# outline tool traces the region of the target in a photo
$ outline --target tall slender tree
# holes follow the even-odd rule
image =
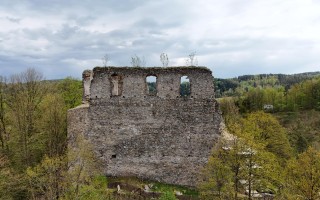
[[[5,92],[6,84],[6,80],[4,77],[0,76],[0,143],[2,150],[8,150],[8,142],[9,134],[8,125],[7,112]]]
[[[14,154],[15,158],[15,162],[19,163],[19,165],[25,167],[40,159],[37,155],[38,155],[38,151],[36,145],[32,145],[37,142],[37,134],[39,130],[37,129],[36,122],[39,116],[39,105],[41,102],[46,91],[44,86],[41,82],[43,79],[42,74],[38,72],[35,69],[31,68],[24,72],[12,76],[8,85],[8,94],[6,102],[10,110],[14,136],[12,136],[11,141],[16,147]]]
[[[162,64],[163,67],[168,67],[169,61],[168,55],[165,53],[161,53],[160,56],[160,60]]]

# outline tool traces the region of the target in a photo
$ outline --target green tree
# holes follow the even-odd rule
[[[39,117],[39,106],[46,92],[46,89],[42,83],[42,75],[38,72],[33,69],[29,69],[26,71],[12,76],[11,81],[8,85],[8,92],[6,104],[7,104],[10,110],[10,118],[12,129],[12,134],[10,140],[11,145],[13,145],[11,152],[14,158],[14,161],[20,169],[24,169],[28,166],[37,162],[41,160],[38,147],[36,144],[38,144],[37,137],[39,132],[38,128],[36,124]]]
[[[7,200],[16,199],[26,199],[27,194],[25,178],[22,174],[17,173],[10,165],[10,161],[8,157],[4,154],[0,153],[0,199],[9,199]]]
[[[186,81],[184,83],[183,81],[180,85],[180,95],[183,96],[189,96],[191,91],[190,90],[190,83]]]
[[[63,194],[65,184],[64,177],[66,174],[66,161],[65,157],[54,157],[48,158],[50,157],[45,156],[41,163],[36,166],[31,168],[31,167],[27,168],[26,172],[29,185],[28,189],[31,195],[31,199],[42,199],[40,198],[49,199],[59,199]]]
[[[60,94],[54,93],[56,94],[48,94],[44,97],[43,101],[40,106],[41,111],[41,117],[39,120],[38,125],[41,132],[39,139],[41,140],[44,146],[42,151],[50,157],[61,155],[65,152],[67,143],[66,139],[67,135],[67,129],[66,108],[64,100]]]
[[[58,83],[58,85],[57,85],[59,93],[61,93],[65,103],[67,109],[73,108],[81,104],[82,100],[82,93],[83,95],[82,86],[82,82],[79,80],[75,79],[71,77],[67,77]]]
[[[232,125],[241,118],[239,112],[239,108],[235,105],[236,101],[235,98],[229,97],[225,97],[227,98],[221,98],[219,102],[220,108],[222,112],[223,117],[227,126],[230,125]]]
[[[201,196],[205,199],[238,199],[239,193],[246,193],[249,200],[252,199],[255,192],[262,192],[279,193],[284,181],[280,166],[275,155],[267,151],[265,151],[264,144],[256,142],[252,137],[252,133],[246,130],[248,132],[241,131],[242,137],[237,136],[232,139],[227,141],[220,147],[214,150],[204,171],[204,180],[199,187]]]
[[[95,155],[89,142],[79,135],[76,146],[71,147],[67,155],[49,157],[45,156],[43,160],[39,164],[34,167],[28,167],[26,171],[28,183],[28,190],[32,199],[64,199],[68,200],[81,199],[94,199],[92,200],[106,199],[111,195],[107,188],[107,181],[105,177],[101,172],[100,164]]]
[[[309,80],[293,85],[288,92],[287,97],[287,106],[288,110],[309,109],[319,109],[320,101],[320,78],[315,78],[310,80]]]
[[[78,135],[75,142],[74,146],[69,146],[68,157],[68,171],[67,175],[66,180],[68,191],[66,191],[64,198],[67,199],[87,199],[88,195],[91,196],[102,195],[98,199],[104,197],[104,198],[109,194],[107,190],[103,184],[94,185],[90,186],[97,178],[101,181],[98,177],[103,176],[101,167],[101,163],[97,158],[93,150],[91,143],[87,140],[81,135]]]
[[[246,117],[245,127],[249,128],[253,126],[255,127],[255,131],[252,133],[255,141],[261,142],[266,144],[265,148],[268,151],[275,154],[278,158],[289,159],[292,155],[292,149],[290,145],[289,140],[287,136],[286,131],[280,124],[277,119],[270,114],[261,111],[257,112],[251,113]]]
[[[237,145],[231,146],[232,150],[232,157],[237,159],[231,159],[231,164],[236,160],[238,164],[238,181],[242,180],[242,186],[247,193],[248,199],[252,199],[253,195],[256,191],[263,192],[279,192],[277,191],[281,186],[282,182],[279,170],[280,168],[275,155],[267,151],[266,150],[266,142],[255,139],[255,135],[261,131],[254,123],[249,123],[247,119],[242,119],[239,125],[233,127],[233,132],[237,137]]]
[[[315,200],[320,198],[320,153],[312,147],[309,147],[306,152],[299,155],[297,159],[291,159],[288,164],[286,172],[287,184],[286,183],[287,191],[296,199],[302,199]]]
[[[287,150],[281,151],[283,141],[278,143],[277,147],[270,146],[275,139],[279,139],[278,132],[282,128],[270,114],[259,112],[249,114],[246,118],[242,118],[237,112],[237,110],[232,101],[223,104],[224,110],[230,110],[229,114],[225,115],[228,130],[233,136],[227,140],[223,138],[220,146],[213,151],[205,170],[205,181],[200,185],[201,194],[205,196],[211,193],[215,195],[216,199],[226,199],[231,197],[224,196],[225,190],[229,190],[229,194],[233,194],[233,199],[238,199],[238,194],[246,192],[249,199],[252,199],[253,195],[256,191],[263,192],[280,193],[281,189],[284,184],[284,176],[281,169],[282,158],[279,157],[287,154]],[[279,137],[287,143],[289,139]],[[279,134],[285,134],[283,132]]]
[[[255,88],[250,90],[249,90],[246,96],[248,103],[250,112],[251,111],[262,110],[264,103],[264,90],[261,88]]]
[[[227,155],[226,149],[224,148],[226,145],[223,139],[215,148],[211,155],[207,164],[202,173],[202,177],[203,181],[199,185],[200,194],[202,199],[230,199],[234,196],[233,187],[233,182],[232,171]]]

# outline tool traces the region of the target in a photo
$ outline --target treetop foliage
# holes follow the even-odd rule
[[[60,81],[43,81],[42,74],[31,68],[24,72],[7,77],[0,77],[0,177],[2,178],[0,185],[0,199],[38,199],[38,195],[45,196],[57,195],[56,191],[61,190],[55,186],[60,179],[60,171],[64,168],[66,163],[63,158],[66,152],[67,142],[66,110],[81,103],[82,88],[81,81],[70,78]]]
[[[294,84],[282,84],[276,76],[269,76],[256,79],[251,79],[244,81],[238,81],[234,79],[230,79],[222,81],[220,80],[216,80],[216,97],[223,97],[227,96],[235,98],[238,106],[241,112],[249,112],[266,109],[265,106],[270,105],[271,109],[267,110],[271,112],[295,111],[303,109],[313,109],[320,110],[320,75],[316,76],[303,76],[297,80]],[[302,79],[302,82],[297,82]],[[292,76],[286,75],[290,78]]]

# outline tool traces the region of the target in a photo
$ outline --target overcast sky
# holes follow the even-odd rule
[[[108,65],[119,66],[130,66],[131,57],[135,55],[145,58],[146,66],[162,66],[159,57],[162,52],[169,54],[170,66],[186,65],[185,58],[195,50],[199,66],[206,66],[212,70],[215,77],[226,78],[247,74],[268,73],[282,73],[289,74],[310,71],[320,71],[320,0],[23,0],[0,0],[0,75],[8,76],[25,70],[32,66],[44,74],[47,79],[55,79],[71,76],[80,78],[83,70],[103,65],[101,58],[107,53],[110,59]]]

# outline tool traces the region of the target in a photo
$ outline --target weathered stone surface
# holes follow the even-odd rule
[[[208,68],[198,67],[145,68],[113,67],[102,68],[98,67],[93,69],[93,77],[90,87],[90,106],[70,110],[68,114],[69,120],[68,131],[71,144],[74,134],[83,134],[93,145],[98,158],[104,163],[105,174],[115,176],[132,176],[175,184],[192,186],[196,184],[198,174],[207,161],[213,146],[220,136],[219,128],[221,119],[217,103],[214,99],[213,81],[211,72]],[[181,76],[189,76],[191,88],[191,94],[186,97],[180,97],[180,80]],[[157,76],[157,94],[153,96],[148,94],[146,79],[149,75]]]
[[[68,110],[68,122],[67,120],[68,128],[68,147],[71,148],[77,148],[76,143],[77,136],[80,135],[84,136],[88,131],[89,123],[88,112],[89,104],[85,103],[75,108]]]
[[[90,98],[90,90],[91,82],[93,77],[92,76],[93,74],[91,70],[85,70],[82,75],[83,83],[83,97],[82,101],[83,103],[87,103]]]

